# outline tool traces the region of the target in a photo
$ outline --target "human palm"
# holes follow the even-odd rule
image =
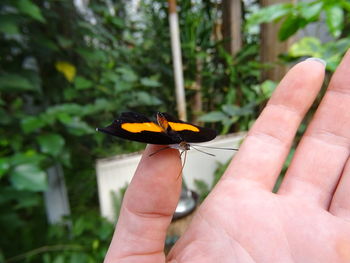
[[[169,257],[174,257],[179,262],[216,262],[220,263],[231,262],[242,262],[246,263],[261,262],[299,262],[303,263],[322,262],[350,262],[350,222],[333,215],[318,205],[310,204],[304,199],[275,194],[249,185],[236,184],[232,182],[227,184],[228,189],[219,193],[204,204],[197,213],[187,233],[176,245]],[[225,204],[219,201],[225,199]]]
[[[222,263],[279,262],[317,263],[328,262],[350,262],[350,199],[347,192],[350,187],[350,165],[348,161],[350,145],[350,113],[347,109],[350,104],[350,52],[348,52],[333,77],[329,87],[312,121],[297,148],[292,161],[279,190],[276,194],[271,192],[287,156],[294,136],[301,121],[320,90],[324,76],[324,65],[315,60],[308,60],[300,63],[293,67],[279,85],[269,102],[252,128],[220,181],[197,211],[187,231],[175,245],[167,257],[163,253],[166,230],[169,225],[180,194],[181,180],[178,176],[181,166],[177,150],[168,150],[156,155],[149,157],[159,146],[148,146],[125,196],[120,216],[112,242],[106,257],[105,262],[212,262]]]

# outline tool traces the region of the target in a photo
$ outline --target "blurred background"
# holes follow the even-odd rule
[[[145,144],[114,139],[95,132],[95,128],[107,125],[123,111],[136,111],[151,117],[156,111],[165,111],[177,116],[178,102],[176,98],[169,21],[169,2],[162,0],[2,0],[0,4],[0,227],[0,262],[102,262],[112,235],[114,222],[107,221],[100,215],[97,189],[95,165],[97,159],[142,150]],[[177,0],[177,10],[179,24],[187,118],[191,122],[217,129],[221,135],[248,130],[287,69],[299,60],[312,56],[326,60],[328,75],[334,71],[346,49],[350,47],[350,2],[346,0]],[[212,186],[197,182],[199,192],[205,196]],[[124,189],[114,197],[117,215]],[[309,118],[309,114],[299,129],[299,134],[303,132]],[[59,185],[54,190],[49,186],[53,184]],[[219,169],[216,178],[223,172]],[[60,203],[55,196],[60,196]]]

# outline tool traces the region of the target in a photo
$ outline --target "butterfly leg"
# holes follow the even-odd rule
[[[185,153],[183,165],[182,163],[182,167],[178,176],[177,179],[181,176],[186,162],[187,156],[187,150],[183,150],[180,154],[180,158],[181,158],[183,153]]]

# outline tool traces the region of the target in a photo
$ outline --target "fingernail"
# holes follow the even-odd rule
[[[304,61],[315,61],[320,63],[325,66],[326,66],[327,62],[326,64],[326,61],[320,58],[312,57],[308,58]]]

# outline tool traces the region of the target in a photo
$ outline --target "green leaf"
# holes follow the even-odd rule
[[[58,52],[60,50],[58,46],[57,47],[57,42],[53,41],[48,37],[45,35],[37,35],[33,40],[38,47],[36,48],[45,49],[43,50],[47,49],[50,51],[56,51]]]
[[[85,251],[84,253],[80,252],[71,252],[69,256],[63,263],[67,262],[74,263],[88,262],[92,262],[91,258],[89,258],[90,254],[89,256]],[[56,263],[55,261],[54,263]],[[59,261],[58,263],[60,263]]]
[[[60,254],[58,256],[57,254],[51,262],[54,263],[63,263],[67,262],[67,261],[64,255]]]
[[[10,162],[9,158],[3,157],[4,158],[0,158],[0,178],[6,173],[7,173],[10,167]]]
[[[108,82],[118,83],[116,82],[120,81],[120,77],[119,74],[118,74],[114,71],[105,71],[107,72],[103,72],[102,79]]]
[[[106,53],[104,52],[92,49],[84,48],[77,48],[76,51],[79,54],[90,64],[95,66],[95,64],[100,63],[106,59]]]
[[[277,85],[276,83],[270,80],[268,80],[264,81],[261,85],[261,90],[264,96],[264,99],[269,98],[271,96]]]
[[[36,20],[44,23],[45,22],[45,18],[43,17],[39,7],[31,1],[29,0],[17,0],[17,8],[23,13],[35,19]]]
[[[343,55],[348,49],[350,45],[350,38],[344,38],[326,43],[321,43],[319,39],[311,37],[305,37],[300,40],[292,45],[289,51],[289,55],[292,57],[316,57],[321,58],[327,62],[327,70],[334,71],[340,62]]]
[[[141,79],[141,83],[143,86],[150,87],[160,87],[161,85],[157,80],[150,78],[143,78]]]
[[[84,106],[85,112],[83,112],[87,115],[95,114],[96,113],[102,111],[111,111],[115,110],[115,103],[113,99],[110,101],[104,98],[99,98],[95,100],[94,103],[90,104]]]
[[[74,42],[70,39],[66,38],[62,36],[57,36],[58,44],[63,48],[68,48],[72,47],[73,43]]]
[[[318,38],[312,37],[305,37],[293,44],[289,50],[289,55],[293,57],[298,57],[309,56],[322,58],[323,48],[322,44]]]
[[[21,126],[23,131],[27,134],[37,130],[45,126],[46,125],[45,121],[41,120],[43,119],[37,116],[27,116],[29,117],[24,117],[21,121]]]
[[[81,136],[94,133],[96,131],[90,127],[87,123],[78,118],[73,118],[73,120],[71,123],[67,124],[66,125],[68,132],[76,136]]]
[[[308,20],[312,19],[318,16],[322,10],[323,6],[323,2],[316,2],[312,3],[304,3],[306,4],[301,6],[300,15],[304,18]],[[305,2],[300,2],[303,3]]]
[[[38,166],[42,163],[45,158],[45,156],[41,154],[40,154],[33,150],[30,150],[24,153],[22,152],[17,153],[11,157],[10,162],[11,162],[11,166],[15,166],[27,163],[30,163],[34,165]]]
[[[11,184],[12,182],[13,187],[19,190],[39,191],[43,191],[46,190],[47,186],[47,180],[45,172],[43,171],[37,166],[33,164],[29,163],[25,164],[23,164],[16,167],[15,168],[11,174],[10,178]]]
[[[18,18],[10,15],[3,15],[3,13],[0,17],[0,32],[11,35],[20,34],[20,29],[19,31],[18,22],[19,24]]]
[[[132,94],[132,99],[128,106],[131,107],[143,105],[152,106],[159,105],[162,103],[161,100],[154,96],[148,93],[143,91],[139,91]]]
[[[229,120],[228,116],[222,112],[220,111],[213,111],[201,116],[200,116],[198,120],[200,121],[207,122],[217,122],[227,120]]]
[[[35,206],[40,205],[41,201],[41,199],[40,195],[33,194],[33,192],[18,190],[10,186],[6,186],[1,188],[0,205],[11,204],[12,210],[13,211],[24,208],[27,208]]]
[[[231,117],[238,116],[243,116],[251,114],[253,111],[253,107],[255,106],[255,102],[254,104],[248,104],[243,107],[238,107],[233,105],[227,104],[222,106],[222,110]]]
[[[18,191],[16,191],[17,193],[17,199],[18,201],[14,209],[21,209],[25,208],[38,207],[41,203],[41,197],[37,195],[33,195],[32,193],[25,191],[21,191],[22,193],[22,195],[18,194]]]
[[[134,86],[133,84],[124,80],[117,80],[119,81],[115,82],[114,89],[117,93],[117,94],[123,92],[132,90]]]
[[[135,82],[138,78],[137,74],[130,68],[126,67],[121,67],[117,69],[117,72],[121,74],[122,78],[126,81],[131,82]]]
[[[223,112],[230,116],[233,116],[237,114],[237,110],[239,109],[238,107],[230,104],[225,104],[224,106],[223,104],[221,108]]]
[[[123,19],[120,18],[115,16],[111,16],[110,19],[113,25],[116,26],[116,27],[121,29],[125,27],[125,23]]]
[[[71,158],[70,151],[67,149],[63,149],[63,152],[61,153],[59,157],[59,161],[65,166],[67,167],[71,167]]]
[[[346,51],[349,49],[350,45],[350,38],[341,38],[341,39],[334,41],[329,42],[323,45],[324,46],[324,50],[322,58],[323,59],[327,62],[327,67],[326,65],[327,70],[334,72],[341,60]]]
[[[265,7],[256,12],[249,17],[247,21],[247,25],[248,29],[250,27],[258,24],[271,22],[276,20],[288,14],[291,10],[293,6],[290,4],[274,4],[276,5],[271,5],[267,7]]]
[[[65,104],[55,105],[57,106],[52,106],[49,108],[47,110],[44,115],[46,121],[51,122],[52,119],[53,121],[57,119],[59,115],[64,114],[62,113],[77,116],[81,116],[85,114],[86,114],[85,109],[85,107],[75,103],[63,103]]]
[[[242,107],[237,108],[237,111],[236,116],[245,116],[253,113],[254,111],[254,107],[256,106],[256,102],[253,102],[249,103]]]
[[[199,193],[199,198],[200,202],[204,200],[206,198],[210,191],[210,187],[209,186],[204,180],[194,179],[194,182],[197,193]]]
[[[300,29],[306,26],[307,22],[304,18],[292,15],[291,15],[287,17],[282,24],[278,33],[279,40],[282,41],[286,40],[287,39],[294,34]]]
[[[7,111],[6,111],[2,108],[0,108],[0,117],[1,115],[0,121],[0,125],[8,125],[13,121],[13,117],[9,115]]]
[[[71,123],[73,120],[73,119],[70,115],[65,112],[60,112],[62,113],[58,113],[57,116],[58,119],[61,123],[66,125]]]
[[[46,135],[41,135],[37,137],[38,142],[40,147],[41,152],[48,154],[55,157],[59,155],[62,152],[65,141],[63,137],[61,135],[57,134],[44,134]]]
[[[326,8],[326,23],[331,34],[335,37],[339,37],[342,31],[344,22],[344,14],[343,9],[339,6],[338,6],[335,5],[328,8]]]
[[[93,82],[81,76],[77,76],[74,81],[75,86],[78,90],[82,90],[91,88],[93,86]]]
[[[350,2],[347,0],[343,0],[345,1],[340,1],[340,3],[342,7],[343,8],[345,8],[343,9],[349,12],[350,12]]]
[[[36,90],[36,88],[28,79],[23,77],[22,75],[10,73],[4,73],[0,75],[0,91],[8,92],[21,91],[31,91]]]
[[[221,130],[221,134],[226,134],[230,131],[229,130],[233,123],[235,123],[238,119],[240,117],[236,116],[232,116],[234,117],[228,118],[230,119],[222,120],[223,127],[224,125],[222,132]]]

